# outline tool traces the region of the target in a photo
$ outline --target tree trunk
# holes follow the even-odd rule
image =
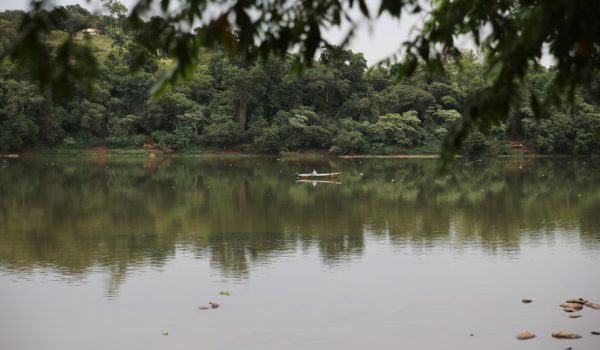
[[[241,130],[245,130],[246,125],[247,121],[247,109],[248,101],[241,99],[239,103],[238,110],[238,119],[240,126]]]

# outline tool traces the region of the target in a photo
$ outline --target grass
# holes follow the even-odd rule
[[[34,149],[31,153],[44,156],[73,157],[85,158],[88,157],[94,157],[100,154],[104,154],[104,151],[98,151],[98,149],[85,149],[63,148],[57,147],[59,148],[39,149]],[[134,157],[139,158],[148,156],[150,152],[144,149],[122,148],[120,149],[106,149],[105,153],[107,157]],[[161,152],[156,152],[157,156],[161,156]]]
[[[102,62],[106,60],[110,52],[114,50],[113,46],[114,42],[109,36],[105,35],[90,36],[90,41],[92,44],[97,55],[99,61]]]
[[[385,155],[401,154],[408,155],[438,155],[440,151],[440,147],[439,144],[425,144],[427,145],[418,146],[410,148],[397,147],[391,146],[386,146],[383,151],[384,156]]]
[[[165,153],[158,149],[153,152],[156,158],[167,156],[180,157],[215,158],[246,158],[277,157],[281,159],[321,159],[339,156],[323,150],[308,149],[271,154],[265,154],[257,152],[246,145],[238,145],[225,149],[218,147],[204,147],[198,146],[170,153]],[[46,156],[90,158],[102,155],[108,158],[148,158],[150,154],[149,150],[141,148],[112,148],[76,146],[43,148],[28,150],[22,153]],[[355,154],[341,155],[341,157],[358,158],[388,158],[433,158],[439,155],[439,147],[426,145],[409,149],[397,147],[387,147],[380,152],[376,153]],[[510,159],[521,159],[535,157],[573,157],[573,155],[548,155],[513,153],[494,155],[481,155],[473,157],[486,157]],[[598,158],[600,155],[578,156],[583,157]],[[457,157],[464,157],[464,155],[457,155]]]

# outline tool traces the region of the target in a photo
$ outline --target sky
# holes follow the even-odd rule
[[[359,26],[348,46],[352,51],[363,53],[370,67],[376,64],[380,61],[398,53],[402,42],[412,38],[422,26],[424,21],[423,15],[402,14],[401,19],[393,18],[386,13],[375,20],[370,22],[363,17],[357,7],[352,11],[354,19],[358,19]],[[78,4],[92,11],[100,9],[100,0],[49,0],[58,5]],[[0,11],[11,9],[17,9],[28,10],[30,0],[0,0]],[[328,41],[334,44],[340,43],[344,38],[348,27],[342,29],[334,28],[325,31],[324,36]],[[474,49],[475,45],[472,39],[462,37],[458,41],[458,46],[467,49]],[[555,63],[554,58],[545,52],[541,60],[541,64],[547,67]],[[376,13],[380,1],[368,1],[371,13]],[[130,9],[138,0],[119,0]]]
[[[411,33],[414,33],[413,28],[422,22],[420,18],[414,15],[403,16],[401,20],[393,18],[386,14],[371,23],[365,20],[359,21],[359,27],[349,44],[349,48],[356,52],[362,52],[367,60],[369,66],[375,65],[379,61],[388,57],[393,54],[398,52],[401,43],[410,37]],[[0,0],[0,11],[11,9],[16,9],[27,10],[29,7],[30,0]],[[99,9],[99,0],[94,0],[90,2],[83,0],[53,0],[53,3],[59,5],[78,4],[91,10]],[[325,32],[324,37],[331,42],[335,44],[341,42],[345,36],[346,31],[337,29],[330,29]],[[119,0],[129,8],[137,1],[135,0]],[[356,11],[356,18],[361,18],[360,13]],[[374,9],[370,12],[376,13]]]

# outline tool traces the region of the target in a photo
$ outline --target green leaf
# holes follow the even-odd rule
[[[532,110],[534,114],[534,117],[539,118],[541,118],[542,114],[542,110],[540,104],[540,103],[534,91],[530,89],[530,102]]]

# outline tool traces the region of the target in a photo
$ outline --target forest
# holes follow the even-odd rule
[[[446,62],[445,74],[434,74],[419,68],[410,78],[400,80],[396,78],[403,62],[369,68],[363,54],[336,46],[323,47],[314,63],[300,71],[294,65],[296,53],[250,62],[227,54],[223,48],[203,49],[199,63],[186,81],[169,88],[157,97],[151,97],[151,89],[162,73],[169,69],[172,58],[162,50],[140,46],[134,38],[159,36],[169,24],[159,17],[151,18],[134,29],[123,19],[128,9],[119,6],[108,8],[105,14],[92,13],[78,5],[69,5],[53,10],[65,13],[64,21],[50,24],[49,43],[58,47],[70,33],[75,33],[79,47],[91,48],[98,65],[89,89],[76,90],[71,98],[60,98],[38,87],[33,78],[34,72],[21,68],[9,59],[0,62],[0,152],[12,152],[32,149],[63,148],[83,149],[96,147],[125,148],[157,147],[165,151],[208,150],[234,150],[251,153],[277,153],[293,151],[315,151],[336,154],[422,154],[438,152],[442,141],[454,124],[460,122],[466,101],[487,85],[488,65],[482,52],[463,51],[459,60]],[[472,131],[462,144],[461,153],[468,155],[490,155],[511,154],[510,142],[517,143],[524,150],[541,154],[568,154],[587,155],[600,153],[600,107],[596,86],[583,86],[576,89],[574,97],[547,109],[541,119],[531,108],[531,95],[543,96],[555,73],[553,67],[536,66],[530,68],[521,85],[519,100],[506,120],[484,131]],[[0,13],[0,53],[15,40],[24,11],[5,11]],[[99,29],[91,33],[83,32],[88,28]]]

